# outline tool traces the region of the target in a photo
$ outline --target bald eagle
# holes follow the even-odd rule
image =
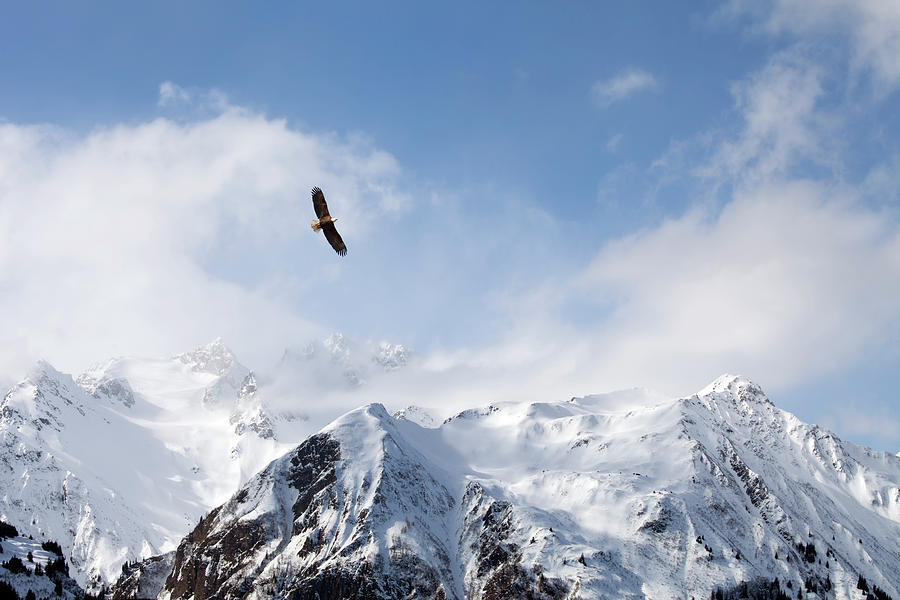
[[[330,217],[324,194],[320,188],[314,187],[311,191],[314,209],[318,219],[313,221],[311,226],[314,231],[322,231],[332,247],[340,256],[346,255],[347,249],[341,237],[337,231],[334,224],[338,219]]]

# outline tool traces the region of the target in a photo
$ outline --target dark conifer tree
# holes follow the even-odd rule
[[[21,600],[14,588],[6,581],[0,580],[0,600]]]

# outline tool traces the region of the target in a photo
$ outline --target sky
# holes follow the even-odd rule
[[[673,396],[692,394],[723,373],[739,373],[759,383],[777,405],[855,442],[896,453],[900,447],[900,9],[894,0],[728,0],[691,2],[266,3],[203,2],[111,3],[4,3],[0,8],[0,381],[15,382],[39,357],[72,374],[112,355],[168,356],[221,336],[245,364],[258,369],[276,363],[284,350],[339,331],[350,339],[397,342],[413,349],[421,368],[391,399],[445,409],[516,399],[553,400],[638,386]],[[310,228],[310,187],[322,187],[350,252],[341,259]]]

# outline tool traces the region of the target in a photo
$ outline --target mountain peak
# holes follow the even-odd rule
[[[428,409],[415,405],[411,405],[394,413],[394,418],[401,420],[406,420],[415,423],[420,426],[426,428],[438,428],[442,422],[434,416]]]
[[[349,342],[345,338],[341,332],[335,332],[328,336],[323,342],[323,344],[335,360],[345,360],[349,359],[351,351]]]
[[[28,373],[26,379],[33,382],[36,382],[49,376],[50,377],[57,378],[63,376],[55,367],[45,360],[39,359],[34,365]]]
[[[332,422],[322,430],[324,432],[342,430],[359,430],[375,424],[380,428],[384,428],[384,424],[392,422],[394,420],[382,403],[372,403],[350,411]]]
[[[238,362],[230,349],[226,346],[221,337],[218,337],[210,343],[201,346],[190,352],[178,354],[174,358],[191,367],[194,372],[204,372],[216,375],[224,375]]]
[[[744,400],[749,400],[754,399],[770,403],[761,387],[747,378],[739,375],[723,374],[696,394],[701,397],[708,396],[715,394],[729,394]]]
[[[381,342],[372,358],[374,362],[387,371],[395,370],[403,367],[408,364],[410,357],[410,353],[408,349],[401,344],[393,344],[386,342]]]

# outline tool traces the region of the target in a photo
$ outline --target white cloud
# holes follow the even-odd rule
[[[721,211],[697,210],[606,244],[587,265],[572,271],[555,270],[541,285],[494,295],[508,310],[508,325],[499,341],[420,353],[411,367],[369,383],[360,393],[327,391],[319,424],[358,403],[380,401],[393,410],[412,403],[428,407],[443,417],[465,408],[500,401],[550,401],[635,386],[645,386],[671,396],[693,394],[723,372],[737,372],[758,381],[779,405],[783,391],[825,373],[835,373],[872,355],[885,357],[895,352],[900,317],[900,216],[868,208],[850,187],[795,180],[740,191]],[[841,423],[835,430],[850,439],[879,434],[891,446],[894,429],[873,430],[870,423]],[[829,407],[811,406],[799,409],[800,417],[813,422],[828,421]],[[443,316],[467,326],[464,316],[448,312]]]
[[[840,406],[828,406],[828,413],[824,416],[822,424],[832,430],[841,431],[842,435],[855,439],[863,438],[878,440],[884,449],[890,449],[891,453],[897,451],[896,441],[900,438],[900,420],[897,416],[896,408],[884,405],[860,407],[851,397]]]
[[[601,108],[605,108],[634,94],[643,91],[654,91],[659,88],[659,84],[653,75],[643,70],[631,68],[607,80],[599,81],[594,84],[591,89],[591,94],[596,104]]]
[[[714,154],[709,162],[696,170],[696,174],[717,179],[737,180],[743,182],[764,181],[776,176],[783,176],[803,161],[836,168],[835,132],[839,126],[837,120],[822,109],[819,103],[824,93],[822,80],[824,76],[822,68],[793,52],[784,52],[775,56],[766,67],[732,87],[736,110],[742,124],[739,134],[731,138],[720,139]]]
[[[839,372],[869,357],[894,351],[900,326],[900,230],[899,214],[882,200],[891,197],[892,162],[872,169],[865,181],[854,183],[843,176],[842,134],[853,122],[827,97],[826,70],[797,49],[775,54],[766,66],[734,85],[736,123],[731,128],[701,133],[687,140],[673,142],[672,150],[653,166],[666,178],[675,170],[698,177],[692,210],[606,245],[584,271],[573,277],[560,277],[521,300],[511,300],[512,321],[519,325],[503,344],[464,360],[483,365],[496,355],[520,359],[518,395],[583,393],[631,385],[648,385],[670,394],[690,394],[722,372],[741,372],[773,390],[783,390],[826,372]],[[601,201],[610,201],[609,189],[622,174],[614,172],[605,177],[598,191]],[[714,191],[724,183],[729,194],[724,200]],[[814,420],[819,413],[814,407],[801,416]]]
[[[608,152],[613,153],[617,151],[619,146],[621,142],[624,138],[624,134],[619,133],[610,137],[607,141],[605,146]]]
[[[691,394],[723,372],[737,372],[755,379],[773,394],[826,373],[840,371],[868,357],[894,352],[900,317],[900,225],[897,218],[865,207],[851,190],[796,180],[740,193],[718,213],[698,210],[610,243],[581,271],[508,301],[513,327],[502,344],[443,355],[442,370],[455,375],[432,390],[438,405],[511,398],[542,400],[641,385],[672,395]],[[810,407],[800,414],[811,421],[819,418],[818,408]]]
[[[640,385],[673,395],[692,394],[724,372],[737,372],[759,381],[777,402],[780,392],[825,373],[838,372],[868,357],[894,353],[900,319],[900,218],[866,207],[853,189],[800,180],[760,186],[740,192],[721,211],[698,210],[607,244],[587,266],[572,274],[555,273],[550,281],[523,294],[510,292],[506,299],[510,325],[502,342],[424,355],[425,368],[391,380],[389,389],[372,390],[366,398],[378,398],[390,405],[413,402],[448,412],[478,404],[509,399],[543,401]],[[818,406],[801,409],[801,417],[814,422],[825,417]]]
[[[231,105],[227,96],[224,92],[216,88],[206,89],[187,89],[167,80],[160,85],[157,105],[162,108],[175,108],[210,111],[214,113],[220,113],[227,110],[237,110],[237,107]]]
[[[394,158],[365,140],[306,134],[247,110],[227,106],[214,117],[178,123],[165,119],[100,128],[84,136],[49,126],[0,125],[0,309],[0,372],[18,378],[32,359],[46,358],[64,370],[78,370],[87,362],[118,354],[167,355],[222,335],[255,365],[261,353],[278,351],[277,339],[286,344],[319,333],[320,325],[297,313],[291,295],[327,276],[319,263],[323,240],[308,233],[312,213],[308,188],[317,184],[328,192],[332,210],[342,221],[344,235],[361,237],[385,210],[397,210],[392,191],[401,172]],[[189,94],[170,84],[163,84],[160,99],[190,101]],[[241,264],[227,269],[216,263],[225,257]]]
[[[653,165],[663,178],[696,176],[693,209],[682,215],[609,244],[571,286],[559,286],[546,303],[559,313],[559,323],[549,325],[563,332],[573,305],[588,304],[598,316],[590,330],[596,340],[584,351],[604,359],[594,373],[621,383],[650,383],[670,392],[687,393],[720,372],[739,372],[782,388],[830,370],[847,368],[873,352],[888,351],[900,328],[900,305],[891,299],[900,297],[900,227],[897,214],[872,198],[886,195],[893,179],[889,163],[875,169],[858,185],[843,178],[842,131],[851,126],[850,112],[826,99],[827,70],[800,47],[775,54],[767,65],[734,85],[736,126],[706,132],[672,144],[670,151]],[[723,200],[716,191],[722,186],[729,193]]]
[[[864,186],[796,177],[795,167],[806,160],[825,166],[839,160],[832,143],[842,124],[822,108],[823,70],[797,53],[784,53],[734,87],[738,124],[733,132],[699,136],[712,151],[697,170],[702,182],[731,182],[733,194],[722,208],[699,203],[694,210],[605,245],[586,266],[564,268],[566,228],[558,221],[522,208],[522,199],[476,222],[442,190],[418,217],[421,238],[397,240],[393,233],[381,240],[390,261],[355,267],[370,272],[343,291],[366,296],[357,306],[369,319],[411,322],[436,338],[451,329],[502,329],[502,339],[426,353],[422,368],[327,404],[336,410],[379,399],[389,405],[415,403],[447,410],[508,399],[549,400],[641,384],[672,394],[692,393],[723,372],[740,372],[775,390],[857,362],[868,353],[890,350],[900,324],[900,232],[897,215],[860,201],[891,187],[890,165],[874,170]],[[299,235],[309,224],[308,186],[324,186],[347,237],[366,234],[379,219],[402,210],[412,200],[396,191],[401,173],[395,159],[364,138],[306,134],[252,112],[227,106],[215,117],[180,123],[165,119],[107,128],[82,136],[50,127],[0,125],[0,314],[9,315],[0,331],[0,366],[41,355],[67,370],[115,353],[166,355],[222,335],[249,366],[268,366],[261,353],[326,333],[299,313],[293,299],[355,264],[347,262],[325,271],[318,260],[321,238]],[[292,265],[255,284],[224,272],[213,264],[223,256],[249,262],[249,268],[288,254]],[[597,192],[602,201],[623,202],[615,191],[644,174],[630,163],[611,173]],[[174,88],[160,94],[193,103],[197,97]],[[691,149],[682,151],[676,168],[691,170]],[[508,327],[496,325],[498,305],[508,309]]]
[[[862,189],[866,195],[878,201],[887,202],[896,202],[900,197],[900,154],[895,154],[885,162],[873,166],[867,175],[862,185]]]
[[[185,89],[171,82],[167,81],[160,85],[159,91],[158,106],[164,106],[176,103],[190,102],[191,96]]]
[[[900,296],[900,229],[897,222],[858,204],[844,190],[801,181],[759,187],[740,194],[716,216],[693,212],[653,229],[618,241],[602,251],[580,277],[577,289],[612,312],[603,328],[606,350],[613,353],[604,367],[618,371],[650,372],[671,382],[700,382],[717,371],[741,371],[748,375],[761,374],[769,384],[784,386],[857,361],[866,350],[889,346],[891,326],[900,322],[900,306],[893,300]]]
[[[772,34],[788,33],[805,38],[820,37],[828,41],[827,36],[834,33],[846,36],[850,43],[852,65],[858,71],[867,71],[872,73],[878,86],[886,90],[895,88],[900,82],[900,3],[893,0],[770,0],[766,2],[751,0],[729,0],[718,13],[730,17],[745,14],[752,15],[766,32]]]

